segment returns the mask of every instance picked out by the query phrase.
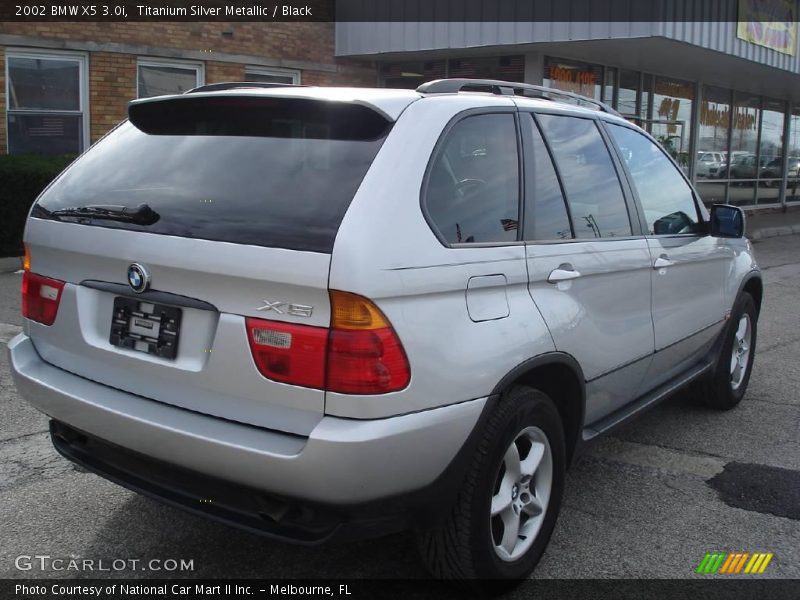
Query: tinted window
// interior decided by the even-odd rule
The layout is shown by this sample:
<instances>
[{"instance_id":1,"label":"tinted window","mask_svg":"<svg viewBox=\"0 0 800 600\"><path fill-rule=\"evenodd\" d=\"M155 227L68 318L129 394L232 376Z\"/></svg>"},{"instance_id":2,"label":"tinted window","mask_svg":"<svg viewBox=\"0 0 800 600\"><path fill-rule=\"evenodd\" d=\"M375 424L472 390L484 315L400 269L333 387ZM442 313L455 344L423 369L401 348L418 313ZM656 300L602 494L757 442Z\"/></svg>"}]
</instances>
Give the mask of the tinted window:
<instances>
[{"instance_id":1,"label":"tinted window","mask_svg":"<svg viewBox=\"0 0 800 600\"><path fill-rule=\"evenodd\" d=\"M524 221L525 238L531 240L555 240L572 238L572 233L564 199L550 155L539 130L532 118L526 118L525 128L530 132L532 142L525 150L526 207Z\"/></svg>"},{"instance_id":2,"label":"tinted window","mask_svg":"<svg viewBox=\"0 0 800 600\"><path fill-rule=\"evenodd\" d=\"M149 65L139 64L138 69L138 97L142 98L172 94L179 94L199 86L198 67L185 67L153 64Z\"/></svg>"},{"instance_id":3,"label":"tinted window","mask_svg":"<svg viewBox=\"0 0 800 600\"><path fill-rule=\"evenodd\" d=\"M59 60L55 58L9 57L7 63L9 82L9 92L8 103L11 110L27 110L76 111L80 110L80 63L73 59Z\"/></svg>"},{"instance_id":4,"label":"tinted window","mask_svg":"<svg viewBox=\"0 0 800 600\"><path fill-rule=\"evenodd\" d=\"M469 117L457 123L448 133L432 164L425 199L430 218L448 243L492 242L513 241L517 239L518 219L519 178L516 129L513 114L487 114Z\"/></svg>"},{"instance_id":5,"label":"tinted window","mask_svg":"<svg viewBox=\"0 0 800 600\"><path fill-rule=\"evenodd\" d=\"M697 211L692 191L679 171L658 146L641 133L626 127L610 124L609 129L627 165L643 208L649 234L673 234L694 232L697 228L698 220Z\"/></svg>"},{"instance_id":6,"label":"tinted window","mask_svg":"<svg viewBox=\"0 0 800 600\"><path fill-rule=\"evenodd\" d=\"M539 115L543 130L550 144L561 174L577 238L599 238L629 236L632 232L621 185L607 148L594 120L554 115Z\"/></svg>"},{"instance_id":7,"label":"tinted window","mask_svg":"<svg viewBox=\"0 0 800 600\"><path fill-rule=\"evenodd\" d=\"M389 123L369 108L351 104L298 100L232 97L197 98L185 97L175 101L141 104L130 112L134 123L125 123L88 151L43 194L33 214L45 218L52 210L95 204L135 207L146 202L160 217L148 224L60 216L86 224L186 237L330 253L341 220L388 131Z\"/></svg>"}]
</instances>

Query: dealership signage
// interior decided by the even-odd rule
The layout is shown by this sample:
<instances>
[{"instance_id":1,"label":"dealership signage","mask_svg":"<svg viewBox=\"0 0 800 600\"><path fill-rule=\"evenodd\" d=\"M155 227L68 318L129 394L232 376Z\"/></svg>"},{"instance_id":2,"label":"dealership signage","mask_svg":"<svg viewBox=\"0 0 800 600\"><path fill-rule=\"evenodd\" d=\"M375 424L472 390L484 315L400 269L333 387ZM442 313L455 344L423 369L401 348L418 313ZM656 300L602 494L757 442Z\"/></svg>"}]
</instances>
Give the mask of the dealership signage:
<instances>
[{"instance_id":1,"label":"dealership signage","mask_svg":"<svg viewBox=\"0 0 800 600\"><path fill-rule=\"evenodd\" d=\"M748 42L772 49L779 52L790 55L795 54L797 36L796 9L794 0L739 0L739 5L737 37Z\"/></svg>"},{"instance_id":2,"label":"dealership signage","mask_svg":"<svg viewBox=\"0 0 800 600\"><path fill-rule=\"evenodd\" d=\"M708 126L727 128L730 122L730 111L728 106L722 108L716 103L712 103L705 101L701 103L700 118L701 125ZM753 109L746 107L737 107L734 113L734 119L733 128L739 130L757 130L757 119Z\"/></svg>"},{"instance_id":3,"label":"dealership signage","mask_svg":"<svg viewBox=\"0 0 800 600\"><path fill-rule=\"evenodd\" d=\"M552 87L594 98L595 92L596 76L594 71L590 70L580 70L569 66L557 65L550 65L549 72L549 77Z\"/></svg>"}]
</instances>

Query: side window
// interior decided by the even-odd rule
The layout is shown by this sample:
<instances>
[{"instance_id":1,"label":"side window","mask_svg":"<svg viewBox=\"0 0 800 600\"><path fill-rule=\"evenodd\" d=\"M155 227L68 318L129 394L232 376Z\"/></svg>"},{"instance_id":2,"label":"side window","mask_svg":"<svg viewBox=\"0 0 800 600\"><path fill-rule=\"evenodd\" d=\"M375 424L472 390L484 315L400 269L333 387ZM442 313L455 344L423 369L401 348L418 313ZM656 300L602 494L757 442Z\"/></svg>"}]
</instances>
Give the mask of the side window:
<instances>
[{"instance_id":1,"label":"side window","mask_svg":"<svg viewBox=\"0 0 800 600\"><path fill-rule=\"evenodd\" d=\"M608 128L626 163L643 208L648 231L652 235L691 233L698 231L698 214L692 190L679 171L660 148L644 135L627 127L609 124Z\"/></svg>"},{"instance_id":2,"label":"side window","mask_svg":"<svg viewBox=\"0 0 800 600\"><path fill-rule=\"evenodd\" d=\"M517 239L519 212L519 174L516 127L513 114L485 114L468 117L460 121L449 131L432 164L424 200L430 219L448 243L472 243L513 241Z\"/></svg>"},{"instance_id":3,"label":"side window","mask_svg":"<svg viewBox=\"0 0 800 600\"><path fill-rule=\"evenodd\" d=\"M524 219L525 240L550 240L569 239L573 237L565 202L559 182L547 148L540 132L531 115L523 121L526 134L525 140L532 139L530 147L525 146L525 199L526 207Z\"/></svg>"},{"instance_id":4,"label":"side window","mask_svg":"<svg viewBox=\"0 0 800 600\"><path fill-rule=\"evenodd\" d=\"M549 142L559 169L573 220L576 238L601 238L631 236L632 230L622 189L613 163L599 130L593 120L559 115L538 115L545 136Z\"/></svg>"}]
</instances>

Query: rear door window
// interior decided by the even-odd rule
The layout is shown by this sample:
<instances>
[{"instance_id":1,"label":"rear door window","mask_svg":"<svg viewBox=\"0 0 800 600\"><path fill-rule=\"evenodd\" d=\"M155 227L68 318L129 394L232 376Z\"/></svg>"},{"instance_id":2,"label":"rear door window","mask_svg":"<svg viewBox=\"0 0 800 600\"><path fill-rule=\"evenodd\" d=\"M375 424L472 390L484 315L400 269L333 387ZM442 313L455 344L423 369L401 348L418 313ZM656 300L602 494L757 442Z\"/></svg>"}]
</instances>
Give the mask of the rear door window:
<instances>
[{"instance_id":1,"label":"rear door window","mask_svg":"<svg viewBox=\"0 0 800 600\"><path fill-rule=\"evenodd\" d=\"M330 253L339 227L352 199L390 129L390 122L369 107L346 103L267 97L187 97L132 106L131 121L124 123L74 163L41 197L32 215L101 226L201 239ZM54 210L91 205L134 207L146 203L159 217L152 223L135 223L77 217L53 217Z\"/></svg>"},{"instance_id":2,"label":"rear door window","mask_svg":"<svg viewBox=\"0 0 800 600\"><path fill-rule=\"evenodd\" d=\"M523 116L523 131L525 163L525 191L524 236L526 240L535 240L546 241L568 239L573 237L564 197L547 147L538 128L531 115Z\"/></svg>"},{"instance_id":3,"label":"rear door window","mask_svg":"<svg viewBox=\"0 0 800 600\"><path fill-rule=\"evenodd\" d=\"M431 165L425 195L425 206L431 222L447 243L478 243L515 241L518 234L519 204L519 170L516 125L512 113L473 115L460 121L448 132Z\"/></svg>"},{"instance_id":4,"label":"rear door window","mask_svg":"<svg viewBox=\"0 0 800 600\"><path fill-rule=\"evenodd\" d=\"M572 218L576 238L606 238L631 236L632 229L622 188L615 168L607 147L594 120L560 115L540 114L538 118L555 158L563 183Z\"/></svg>"}]
</instances>

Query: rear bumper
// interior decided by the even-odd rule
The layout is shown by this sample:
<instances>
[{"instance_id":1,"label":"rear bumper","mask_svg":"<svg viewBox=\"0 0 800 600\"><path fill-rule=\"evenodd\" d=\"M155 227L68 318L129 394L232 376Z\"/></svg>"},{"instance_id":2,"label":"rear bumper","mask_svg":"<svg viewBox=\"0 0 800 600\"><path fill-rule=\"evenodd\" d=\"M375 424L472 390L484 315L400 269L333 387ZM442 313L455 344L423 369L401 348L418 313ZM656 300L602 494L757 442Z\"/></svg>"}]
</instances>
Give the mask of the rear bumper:
<instances>
[{"instance_id":1,"label":"rear bumper","mask_svg":"<svg viewBox=\"0 0 800 600\"><path fill-rule=\"evenodd\" d=\"M363 421L325 416L307 438L228 421L153 401L82 378L44 362L38 355L30 338L21 333L8 344L12 376L23 398L59 423L100 442L205 477L231 483L270 495L335 506L357 505L412 492L428 487L441 478L461 450L481 415L486 398L398 417ZM59 451L103 475L102 470L87 463L91 450L88 446L79 452L83 458L60 447Z\"/></svg>"}]
</instances>

